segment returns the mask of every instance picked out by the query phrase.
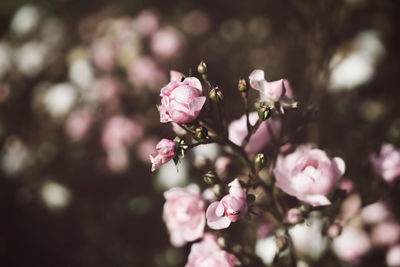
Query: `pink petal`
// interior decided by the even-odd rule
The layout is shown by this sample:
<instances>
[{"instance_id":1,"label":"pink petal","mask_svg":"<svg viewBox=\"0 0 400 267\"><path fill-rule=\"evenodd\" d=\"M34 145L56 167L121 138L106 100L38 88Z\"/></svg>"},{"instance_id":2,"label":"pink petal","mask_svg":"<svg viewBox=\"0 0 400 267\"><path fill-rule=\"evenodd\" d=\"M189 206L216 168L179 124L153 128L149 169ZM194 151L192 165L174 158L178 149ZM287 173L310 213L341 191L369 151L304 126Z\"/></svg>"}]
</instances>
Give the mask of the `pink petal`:
<instances>
[{"instance_id":1,"label":"pink petal","mask_svg":"<svg viewBox=\"0 0 400 267\"><path fill-rule=\"evenodd\" d=\"M193 77L187 77L183 82L199 90L200 94L202 94L202 87L201 83L197 78Z\"/></svg>"},{"instance_id":2,"label":"pink petal","mask_svg":"<svg viewBox=\"0 0 400 267\"><path fill-rule=\"evenodd\" d=\"M218 230L228 228L231 222L226 216L221 217L216 215L216 211L217 207L219 204L219 202L218 201L210 204L206 212L207 224L211 229Z\"/></svg>"},{"instance_id":3,"label":"pink petal","mask_svg":"<svg viewBox=\"0 0 400 267\"><path fill-rule=\"evenodd\" d=\"M182 80L180 79L186 76L180 72L172 70L170 72L170 81L175 81L179 82Z\"/></svg>"}]
</instances>

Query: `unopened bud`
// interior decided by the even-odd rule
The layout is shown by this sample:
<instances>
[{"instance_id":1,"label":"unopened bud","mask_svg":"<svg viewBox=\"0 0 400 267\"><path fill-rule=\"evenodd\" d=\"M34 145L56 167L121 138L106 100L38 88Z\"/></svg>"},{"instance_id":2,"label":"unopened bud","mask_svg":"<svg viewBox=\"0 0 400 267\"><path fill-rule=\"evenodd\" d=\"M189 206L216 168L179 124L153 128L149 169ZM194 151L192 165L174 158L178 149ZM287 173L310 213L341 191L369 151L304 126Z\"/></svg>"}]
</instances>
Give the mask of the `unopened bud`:
<instances>
[{"instance_id":1,"label":"unopened bud","mask_svg":"<svg viewBox=\"0 0 400 267\"><path fill-rule=\"evenodd\" d=\"M197 71L198 69L198 73L203 74L207 72L207 68L206 63L202 60L198 66Z\"/></svg>"},{"instance_id":2,"label":"unopened bud","mask_svg":"<svg viewBox=\"0 0 400 267\"><path fill-rule=\"evenodd\" d=\"M256 197L255 195L251 194L247 194L246 200L248 204L253 203L255 201Z\"/></svg>"},{"instance_id":3,"label":"unopened bud","mask_svg":"<svg viewBox=\"0 0 400 267\"><path fill-rule=\"evenodd\" d=\"M288 242L286 238L282 236L278 236L275 238L275 242L277 247L280 252L286 249L288 245Z\"/></svg>"},{"instance_id":4,"label":"unopened bud","mask_svg":"<svg viewBox=\"0 0 400 267\"><path fill-rule=\"evenodd\" d=\"M221 248L224 248L222 249L226 248L226 241L224 237L218 237L217 242Z\"/></svg>"},{"instance_id":5,"label":"unopened bud","mask_svg":"<svg viewBox=\"0 0 400 267\"><path fill-rule=\"evenodd\" d=\"M268 106L264 105L260 107L258 111L259 119L262 121L264 121L270 118L272 114L272 109Z\"/></svg>"},{"instance_id":6,"label":"unopened bud","mask_svg":"<svg viewBox=\"0 0 400 267\"><path fill-rule=\"evenodd\" d=\"M328 236L333 239L334 238L340 235L342 228L339 223L336 222L334 223L328 228L327 233Z\"/></svg>"},{"instance_id":7,"label":"unopened bud","mask_svg":"<svg viewBox=\"0 0 400 267\"><path fill-rule=\"evenodd\" d=\"M302 213L299 209L295 208L292 208L287 211L285 218L286 222L290 224L296 224L302 222L304 219Z\"/></svg>"},{"instance_id":8,"label":"unopened bud","mask_svg":"<svg viewBox=\"0 0 400 267\"><path fill-rule=\"evenodd\" d=\"M219 103L222 102L223 98L223 95L221 91L220 91L218 87L213 88L210 92L209 96L215 103Z\"/></svg>"},{"instance_id":9,"label":"unopened bud","mask_svg":"<svg viewBox=\"0 0 400 267\"><path fill-rule=\"evenodd\" d=\"M215 184L217 181L218 180L217 175L215 171L210 170L210 171L207 172L203 177L204 182L210 185Z\"/></svg>"},{"instance_id":10,"label":"unopened bud","mask_svg":"<svg viewBox=\"0 0 400 267\"><path fill-rule=\"evenodd\" d=\"M240 79L238 83L238 88L239 92L243 92L247 91L247 85L245 80L244 79Z\"/></svg>"},{"instance_id":11,"label":"unopened bud","mask_svg":"<svg viewBox=\"0 0 400 267\"><path fill-rule=\"evenodd\" d=\"M263 153L259 153L255 156L254 161L254 163L257 170L258 170L262 169L265 165L265 157Z\"/></svg>"},{"instance_id":12,"label":"unopened bud","mask_svg":"<svg viewBox=\"0 0 400 267\"><path fill-rule=\"evenodd\" d=\"M199 139L204 139L208 136L208 132L206 128L204 127L200 127L202 126L198 127L197 127L195 131L195 136Z\"/></svg>"},{"instance_id":13,"label":"unopened bud","mask_svg":"<svg viewBox=\"0 0 400 267\"><path fill-rule=\"evenodd\" d=\"M223 192L223 190L221 186L222 185L216 184L213 186L213 190L214 192L217 197L221 196Z\"/></svg>"}]
</instances>

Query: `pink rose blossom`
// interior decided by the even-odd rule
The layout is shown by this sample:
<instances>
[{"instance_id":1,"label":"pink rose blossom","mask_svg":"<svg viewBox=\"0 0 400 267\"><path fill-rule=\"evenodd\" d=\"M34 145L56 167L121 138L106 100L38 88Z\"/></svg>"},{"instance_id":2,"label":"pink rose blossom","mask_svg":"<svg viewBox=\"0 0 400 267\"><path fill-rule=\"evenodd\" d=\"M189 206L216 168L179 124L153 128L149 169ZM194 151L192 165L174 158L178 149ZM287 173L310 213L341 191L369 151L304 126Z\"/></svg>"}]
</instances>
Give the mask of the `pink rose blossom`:
<instances>
[{"instance_id":1,"label":"pink rose blossom","mask_svg":"<svg viewBox=\"0 0 400 267\"><path fill-rule=\"evenodd\" d=\"M353 263L358 263L361 257L368 252L371 248L371 243L366 233L360 229L351 226L349 227L345 227L342 232L339 236L335 238L332 244L333 245L333 249L339 258L345 261Z\"/></svg>"},{"instance_id":2,"label":"pink rose blossom","mask_svg":"<svg viewBox=\"0 0 400 267\"><path fill-rule=\"evenodd\" d=\"M184 41L182 36L176 29L169 27L170 28L160 29L152 35L150 42L150 47L153 53L157 56L164 59L168 59L177 56L182 49Z\"/></svg>"},{"instance_id":3,"label":"pink rose blossom","mask_svg":"<svg viewBox=\"0 0 400 267\"><path fill-rule=\"evenodd\" d=\"M393 144L383 144L381 148L380 154L378 157L376 154L370 155L370 162L374 170L378 175L382 176L384 180L388 182L392 182L400 177L400 150L394 148Z\"/></svg>"},{"instance_id":4,"label":"pink rose blossom","mask_svg":"<svg viewBox=\"0 0 400 267\"><path fill-rule=\"evenodd\" d=\"M107 150L115 148L124 147L133 143L142 136L143 130L141 125L135 121L119 115L115 115L107 120L103 129L102 136L102 143L103 147Z\"/></svg>"},{"instance_id":5,"label":"pink rose blossom","mask_svg":"<svg viewBox=\"0 0 400 267\"><path fill-rule=\"evenodd\" d=\"M94 42L92 46L92 54L93 62L96 68L100 70L105 72L110 71L115 67L116 63L115 47L114 46L112 42L107 40L99 39Z\"/></svg>"},{"instance_id":6,"label":"pink rose blossom","mask_svg":"<svg viewBox=\"0 0 400 267\"><path fill-rule=\"evenodd\" d=\"M364 223L369 224L374 224L378 223L387 219L391 216L391 214L387 207L385 203L381 202L376 202L364 207L361 211L361 217Z\"/></svg>"},{"instance_id":7,"label":"pink rose blossom","mask_svg":"<svg viewBox=\"0 0 400 267\"><path fill-rule=\"evenodd\" d=\"M389 249L386 255L386 262L387 266L393 267L397 267L400 266L400 244L397 244Z\"/></svg>"},{"instance_id":8,"label":"pink rose blossom","mask_svg":"<svg viewBox=\"0 0 400 267\"><path fill-rule=\"evenodd\" d=\"M143 87L153 88L157 88L163 84L167 80L163 71L159 66L154 60L155 59L145 56L139 58L134 60L129 64L127 72L128 72L128 78L131 83L136 86Z\"/></svg>"},{"instance_id":9,"label":"pink rose blossom","mask_svg":"<svg viewBox=\"0 0 400 267\"><path fill-rule=\"evenodd\" d=\"M171 140L165 139L161 139L163 140L159 141L156 147L157 153L153 154L150 155L150 159L152 164L152 169L150 170L154 171L160 167L162 165L168 162L176 155L176 151L177 147L175 142Z\"/></svg>"},{"instance_id":10,"label":"pink rose blossom","mask_svg":"<svg viewBox=\"0 0 400 267\"><path fill-rule=\"evenodd\" d=\"M383 221L373 227L371 235L371 239L373 244L377 246L388 246L393 245L399 240L400 236L400 226L397 222L391 221Z\"/></svg>"},{"instance_id":11,"label":"pink rose blossom","mask_svg":"<svg viewBox=\"0 0 400 267\"><path fill-rule=\"evenodd\" d=\"M178 123L187 123L196 119L200 112L206 100L206 97L202 96L202 87L200 82L197 78L189 77L182 82L176 81L172 81L162 88L160 96L162 97L160 111L160 122L164 123L172 121Z\"/></svg>"},{"instance_id":12,"label":"pink rose blossom","mask_svg":"<svg viewBox=\"0 0 400 267\"><path fill-rule=\"evenodd\" d=\"M93 115L92 111L87 108L83 108L75 111L71 114L66 122L65 129L66 132L69 138L73 141L79 141L83 139L85 137L89 130L93 122Z\"/></svg>"},{"instance_id":13,"label":"pink rose blossom","mask_svg":"<svg viewBox=\"0 0 400 267\"><path fill-rule=\"evenodd\" d=\"M267 100L275 102L279 101L283 97L291 98L293 95L292 90L289 83L287 79L281 79L277 81L269 82L265 80L265 75L263 70L256 69L251 73L249 77L250 81L250 86L254 89L258 90L261 94L261 96Z\"/></svg>"},{"instance_id":14,"label":"pink rose blossom","mask_svg":"<svg viewBox=\"0 0 400 267\"><path fill-rule=\"evenodd\" d=\"M205 216L204 212L205 204L199 192L199 188L195 186L190 186L186 188L173 188L165 192L164 195L166 202L163 209L163 218L167 227L172 245L179 247L183 246L187 242L191 242L203 236L205 221Z\"/></svg>"},{"instance_id":15,"label":"pink rose blossom","mask_svg":"<svg viewBox=\"0 0 400 267\"><path fill-rule=\"evenodd\" d=\"M140 12L135 21L135 28L138 32L144 36L147 36L153 33L159 28L159 24L160 24L159 18L155 11L151 10L144 10Z\"/></svg>"},{"instance_id":16,"label":"pink rose blossom","mask_svg":"<svg viewBox=\"0 0 400 267\"><path fill-rule=\"evenodd\" d=\"M326 195L332 190L336 183L343 176L345 169L345 163L340 157L331 158L322 150L314 148L310 145L302 145L297 148L296 151L286 156L279 156L274 170L274 174L276 179L276 185L289 195L294 196L300 200L315 206L321 206L331 204Z\"/></svg>"},{"instance_id":17,"label":"pink rose blossom","mask_svg":"<svg viewBox=\"0 0 400 267\"><path fill-rule=\"evenodd\" d=\"M188 257L188 261L185 267L233 267L237 260L235 256L221 249L217 242L215 235L209 234L205 234L202 241L199 242L192 245L190 253Z\"/></svg>"},{"instance_id":18,"label":"pink rose blossom","mask_svg":"<svg viewBox=\"0 0 400 267\"><path fill-rule=\"evenodd\" d=\"M279 120L269 120L261 123L257 130L251 137L245 149L247 153L253 154L261 151L263 147L271 142L271 135L268 127L270 128L272 133L276 137L279 135L281 124ZM231 122L228 128L229 135L229 139L234 143L240 146L247 134L246 116L244 115L239 119ZM249 114L249 122L253 125L257 122L258 118L257 112L253 112Z\"/></svg>"},{"instance_id":19,"label":"pink rose blossom","mask_svg":"<svg viewBox=\"0 0 400 267\"><path fill-rule=\"evenodd\" d=\"M232 223L230 222L235 222L242 216L246 213L248 208L246 200L246 192L242 188L238 179L234 179L234 181L229 184L230 187L229 194L223 197L220 201L216 201L210 204L206 211L207 223L210 228L216 230L227 228Z\"/></svg>"},{"instance_id":20,"label":"pink rose blossom","mask_svg":"<svg viewBox=\"0 0 400 267\"><path fill-rule=\"evenodd\" d=\"M117 100L117 97L121 90L121 85L119 81L111 76L103 76L103 77L97 80L94 84L93 88L96 92L96 95L101 102L106 103L110 101Z\"/></svg>"}]
</instances>

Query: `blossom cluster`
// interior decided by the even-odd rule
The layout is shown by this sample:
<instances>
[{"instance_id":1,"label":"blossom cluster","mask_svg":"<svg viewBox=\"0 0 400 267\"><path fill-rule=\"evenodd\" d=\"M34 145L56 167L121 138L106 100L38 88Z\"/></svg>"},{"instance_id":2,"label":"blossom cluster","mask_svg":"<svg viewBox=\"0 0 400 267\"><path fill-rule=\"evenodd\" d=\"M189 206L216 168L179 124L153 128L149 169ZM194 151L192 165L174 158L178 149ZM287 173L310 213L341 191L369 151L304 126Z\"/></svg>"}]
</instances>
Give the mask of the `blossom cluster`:
<instances>
[{"instance_id":1,"label":"blossom cluster","mask_svg":"<svg viewBox=\"0 0 400 267\"><path fill-rule=\"evenodd\" d=\"M293 90L287 79L270 82L266 80L264 70L254 70L249 76L250 87L260 93L254 104L256 111L251 111L249 94L246 79L239 79L238 90L242 98L245 113L242 117L227 124L224 115L223 91L217 87L213 87L208 79L206 63L202 61L197 69L204 82L195 77L188 77L177 71L170 71L170 82L161 89L160 123L172 122L176 133L181 136L173 140L162 139L156 146L157 153L150 155L153 172L172 159L177 165L186 152L195 147L211 143L215 143L223 147L226 154L215 162L215 168L208 171L203 178L207 187L202 194L199 185L192 184L187 187L174 187L164 193L165 200L163 215L172 245L180 248L190 241L192 245L186 266L233 266L237 264L255 264L257 260L243 254L243 247L235 250L218 231L225 229L238 222L244 227L252 220L261 227L255 251L265 264L279 261L279 253L288 249L293 261L296 255L309 254L312 258L326 248L326 237L333 240L332 249L341 260L356 263L375 244L379 246L394 246L400 238L400 226L394 219L380 221L377 217L393 218L387 208L380 202L360 209L352 180L344 177L346 169L345 161L340 157L333 157L313 143L293 144L291 138L283 140L282 124L286 111L298 107ZM400 176L400 151L389 144L384 144L379 156L371 154L370 159L373 171L390 183ZM321 236L321 210L338 201L344 201L342 211L328 218L331 222L326 231L327 237ZM227 175L229 166L235 157L242 162L246 175L240 170L234 179ZM373 224L371 237L359 226L353 226L351 222L357 216L361 216L366 226ZM319 234L321 243L317 249L307 251L304 245ZM302 224L305 219L316 226L310 229ZM396 246L388 252L388 257L395 258ZM291 198L297 199L297 204L284 204ZM273 253L266 254L265 249Z\"/></svg>"}]
</instances>

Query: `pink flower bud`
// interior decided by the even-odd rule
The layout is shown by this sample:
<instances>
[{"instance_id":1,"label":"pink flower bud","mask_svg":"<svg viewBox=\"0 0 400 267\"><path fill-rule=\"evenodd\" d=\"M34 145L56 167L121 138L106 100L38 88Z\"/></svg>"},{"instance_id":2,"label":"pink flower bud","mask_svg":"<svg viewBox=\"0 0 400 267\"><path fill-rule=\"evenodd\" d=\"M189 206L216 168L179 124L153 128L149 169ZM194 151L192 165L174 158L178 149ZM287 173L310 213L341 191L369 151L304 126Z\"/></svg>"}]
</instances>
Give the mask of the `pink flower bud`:
<instances>
[{"instance_id":1,"label":"pink flower bud","mask_svg":"<svg viewBox=\"0 0 400 267\"><path fill-rule=\"evenodd\" d=\"M289 224L296 224L302 222L304 218L300 210L296 208L291 208L293 209L289 209L286 214L285 219Z\"/></svg>"},{"instance_id":2,"label":"pink flower bud","mask_svg":"<svg viewBox=\"0 0 400 267\"><path fill-rule=\"evenodd\" d=\"M296 151L286 156L279 156L274 171L277 186L282 189L286 193L314 206L319 206L330 205L331 203L326 196L332 190L336 183L342 176L345 170L345 162L340 158L336 157L332 159L324 151L314 148L309 145L298 146Z\"/></svg>"},{"instance_id":3,"label":"pink flower bud","mask_svg":"<svg viewBox=\"0 0 400 267\"><path fill-rule=\"evenodd\" d=\"M178 123L187 123L196 119L200 112L206 100L206 97L202 96L202 87L200 82L197 78L189 77L182 82L176 81L172 81L166 86L161 89L161 98L162 96L160 111L160 122L164 123L172 121Z\"/></svg>"},{"instance_id":4,"label":"pink flower bud","mask_svg":"<svg viewBox=\"0 0 400 267\"><path fill-rule=\"evenodd\" d=\"M152 169L150 170L154 171L160 167L161 165L166 163L172 159L176 154L176 148L177 150L176 144L174 141L166 139L162 139L157 145L156 147L157 153L153 154L150 155L150 159L152 164Z\"/></svg>"},{"instance_id":5,"label":"pink flower bud","mask_svg":"<svg viewBox=\"0 0 400 267\"><path fill-rule=\"evenodd\" d=\"M217 230L227 228L231 222L235 222L242 216L246 213L248 208L246 200L246 192L242 188L238 179L234 179L234 181L229 184L230 187L229 194L223 197L220 201L216 201L210 204L206 212L207 222L208 226L213 229Z\"/></svg>"}]
</instances>

